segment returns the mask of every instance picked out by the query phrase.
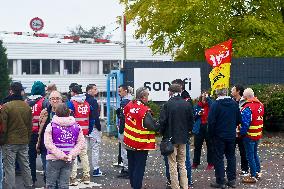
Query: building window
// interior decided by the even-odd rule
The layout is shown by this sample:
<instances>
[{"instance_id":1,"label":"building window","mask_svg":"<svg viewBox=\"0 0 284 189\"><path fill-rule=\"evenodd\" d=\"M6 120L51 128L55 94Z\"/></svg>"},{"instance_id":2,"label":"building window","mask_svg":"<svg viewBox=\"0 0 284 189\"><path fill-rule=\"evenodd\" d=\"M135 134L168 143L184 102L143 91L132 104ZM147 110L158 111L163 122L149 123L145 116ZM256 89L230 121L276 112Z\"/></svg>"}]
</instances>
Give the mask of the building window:
<instances>
[{"instance_id":1,"label":"building window","mask_svg":"<svg viewBox=\"0 0 284 189\"><path fill-rule=\"evenodd\" d=\"M59 60L55 60L51 59L51 60L49 59L45 59L47 60L42 60L42 74L59 74L60 72L60 62Z\"/></svg>"},{"instance_id":2,"label":"building window","mask_svg":"<svg viewBox=\"0 0 284 189\"><path fill-rule=\"evenodd\" d=\"M40 74L40 60L22 60L22 74Z\"/></svg>"},{"instance_id":3,"label":"building window","mask_svg":"<svg viewBox=\"0 0 284 189\"><path fill-rule=\"evenodd\" d=\"M86 61L82 61L82 74L84 74L85 76L85 74L89 75L94 74L98 74L99 72L99 63L98 61L88 60L84 60Z\"/></svg>"},{"instance_id":4,"label":"building window","mask_svg":"<svg viewBox=\"0 0 284 189\"><path fill-rule=\"evenodd\" d=\"M13 60L8 60L8 68L9 74L11 74L12 76L13 72Z\"/></svg>"},{"instance_id":5,"label":"building window","mask_svg":"<svg viewBox=\"0 0 284 189\"><path fill-rule=\"evenodd\" d=\"M64 72L67 74L80 74L81 67L80 64L80 60L64 60Z\"/></svg>"},{"instance_id":6,"label":"building window","mask_svg":"<svg viewBox=\"0 0 284 189\"><path fill-rule=\"evenodd\" d=\"M116 60L104 60L103 63L103 74L109 74L111 70L118 70L119 68L120 61Z\"/></svg>"}]
</instances>

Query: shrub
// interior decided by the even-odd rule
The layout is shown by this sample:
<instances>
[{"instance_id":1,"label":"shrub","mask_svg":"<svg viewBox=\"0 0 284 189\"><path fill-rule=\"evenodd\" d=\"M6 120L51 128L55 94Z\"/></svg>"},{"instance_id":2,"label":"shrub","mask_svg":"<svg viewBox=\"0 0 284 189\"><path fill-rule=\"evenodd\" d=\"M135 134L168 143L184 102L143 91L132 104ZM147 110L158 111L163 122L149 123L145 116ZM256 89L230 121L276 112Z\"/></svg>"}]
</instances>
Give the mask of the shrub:
<instances>
[{"instance_id":1,"label":"shrub","mask_svg":"<svg viewBox=\"0 0 284 189\"><path fill-rule=\"evenodd\" d=\"M265 115L267 119L271 117L280 116L280 117L284 116L284 85L272 84L267 84L265 85L256 85L252 86L253 91L254 89L255 94L262 103L264 104L265 108Z\"/></svg>"}]
</instances>

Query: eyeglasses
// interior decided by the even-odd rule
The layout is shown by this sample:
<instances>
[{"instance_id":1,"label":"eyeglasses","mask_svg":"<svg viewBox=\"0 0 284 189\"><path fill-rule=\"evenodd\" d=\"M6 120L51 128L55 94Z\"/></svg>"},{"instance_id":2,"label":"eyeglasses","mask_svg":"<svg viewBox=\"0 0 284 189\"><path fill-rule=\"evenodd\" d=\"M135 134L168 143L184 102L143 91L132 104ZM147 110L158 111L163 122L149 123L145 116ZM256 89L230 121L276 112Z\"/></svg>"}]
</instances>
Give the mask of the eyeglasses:
<instances>
[{"instance_id":1,"label":"eyeglasses","mask_svg":"<svg viewBox=\"0 0 284 189\"><path fill-rule=\"evenodd\" d=\"M58 101L62 99L63 98L57 97L53 97L49 98L49 100L54 101Z\"/></svg>"}]
</instances>

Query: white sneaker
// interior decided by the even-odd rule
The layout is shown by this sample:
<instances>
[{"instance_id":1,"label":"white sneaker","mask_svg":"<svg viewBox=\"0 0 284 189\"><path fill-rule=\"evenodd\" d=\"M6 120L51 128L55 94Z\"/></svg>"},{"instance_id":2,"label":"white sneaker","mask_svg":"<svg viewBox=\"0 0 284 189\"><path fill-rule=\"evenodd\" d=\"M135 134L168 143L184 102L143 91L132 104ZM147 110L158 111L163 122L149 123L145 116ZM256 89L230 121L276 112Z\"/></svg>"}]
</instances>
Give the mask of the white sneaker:
<instances>
[{"instance_id":1,"label":"white sneaker","mask_svg":"<svg viewBox=\"0 0 284 189\"><path fill-rule=\"evenodd\" d=\"M123 167L124 163L123 165L123 162L119 163L117 162L112 165L115 167Z\"/></svg>"},{"instance_id":2,"label":"white sneaker","mask_svg":"<svg viewBox=\"0 0 284 189\"><path fill-rule=\"evenodd\" d=\"M240 175L241 177L245 177L249 176L249 173L245 171L241 171Z\"/></svg>"}]
</instances>

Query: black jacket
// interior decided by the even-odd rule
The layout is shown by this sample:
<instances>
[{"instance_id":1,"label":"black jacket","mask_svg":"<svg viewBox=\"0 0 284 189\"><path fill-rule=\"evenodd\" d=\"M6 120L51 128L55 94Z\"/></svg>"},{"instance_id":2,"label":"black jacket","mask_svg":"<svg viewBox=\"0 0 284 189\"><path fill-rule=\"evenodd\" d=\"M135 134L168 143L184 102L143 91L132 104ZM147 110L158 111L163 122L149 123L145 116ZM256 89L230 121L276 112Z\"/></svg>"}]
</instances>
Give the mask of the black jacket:
<instances>
[{"instance_id":1,"label":"black jacket","mask_svg":"<svg viewBox=\"0 0 284 189\"><path fill-rule=\"evenodd\" d=\"M99 116L99 109L97 101L94 97L88 94L86 94L86 100L89 104L91 108L90 122L89 129L89 134L91 133L93 129L93 126L94 124L98 131L101 131L101 126Z\"/></svg>"},{"instance_id":2,"label":"black jacket","mask_svg":"<svg viewBox=\"0 0 284 189\"><path fill-rule=\"evenodd\" d=\"M189 132L191 132L193 127L193 114L191 104L183 99L181 96L177 96L170 98L164 105L161 111L159 123L160 123L160 131L163 137L172 137L172 140L173 144L185 144L188 142L189 136Z\"/></svg>"},{"instance_id":3,"label":"black jacket","mask_svg":"<svg viewBox=\"0 0 284 189\"><path fill-rule=\"evenodd\" d=\"M238 104L232 99L229 97L219 97L211 105L208 117L208 133L210 138L212 137L216 137L227 140L235 140L236 136L236 128L239 123L241 123L241 116Z\"/></svg>"},{"instance_id":4,"label":"black jacket","mask_svg":"<svg viewBox=\"0 0 284 189\"><path fill-rule=\"evenodd\" d=\"M116 114L117 112L117 116L119 119L119 133L122 134L124 133L125 123L125 118L123 110L126 105L130 102L130 100L126 98L122 98L120 104L120 108L117 109Z\"/></svg>"}]
</instances>

